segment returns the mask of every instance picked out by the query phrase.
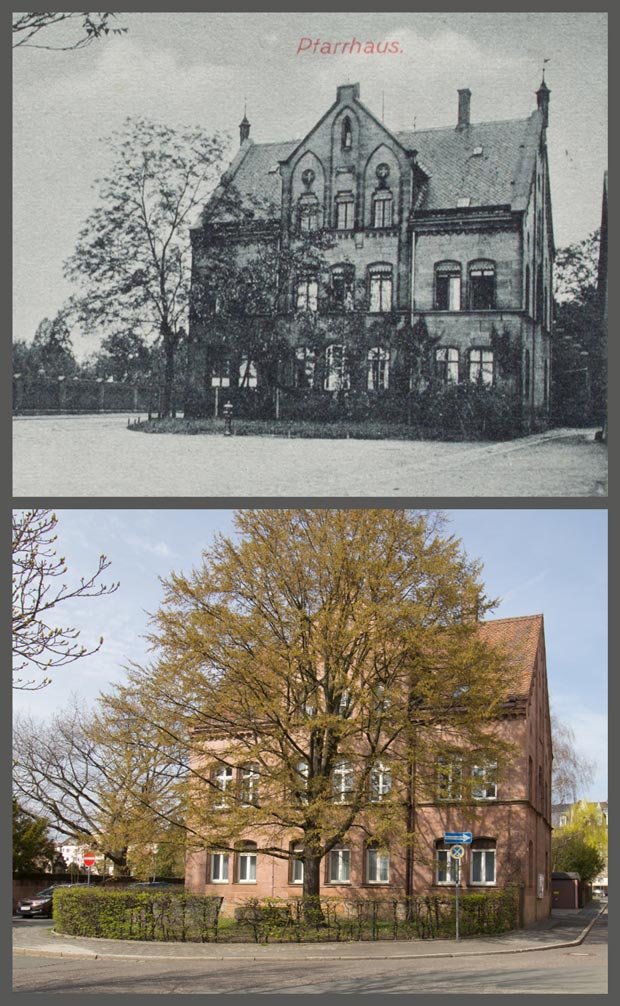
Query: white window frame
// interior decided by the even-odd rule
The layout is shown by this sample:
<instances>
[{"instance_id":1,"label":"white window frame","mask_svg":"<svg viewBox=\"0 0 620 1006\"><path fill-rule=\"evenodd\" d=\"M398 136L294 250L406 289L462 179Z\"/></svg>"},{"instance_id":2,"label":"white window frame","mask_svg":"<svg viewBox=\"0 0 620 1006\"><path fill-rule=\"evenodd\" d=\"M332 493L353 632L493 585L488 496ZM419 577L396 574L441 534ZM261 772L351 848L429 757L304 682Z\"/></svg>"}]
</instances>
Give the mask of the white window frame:
<instances>
[{"instance_id":1,"label":"white window frame","mask_svg":"<svg viewBox=\"0 0 620 1006\"><path fill-rule=\"evenodd\" d=\"M336 343L332 343L326 347L325 354L326 371L324 381L324 390L331 391L348 390L350 386L350 376L348 370L348 361L346 348L344 344Z\"/></svg>"},{"instance_id":2,"label":"white window frame","mask_svg":"<svg viewBox=\"0 0 620 1006\"><path fill-rule=\"evenodd\" d=\"M371 769L369 780L369 798L370 802L382 802L391 790L391 770L389 766L382 762L377 762Z\"/></svg>"},{"instance_id":3,"label":"white window frame","mask_svg":"<svg viewBox=\"0 0 620 1006\"><path fill-rule=\"evenodd\" d=\"M303 366L303 375L304 373L307 388L313 388L316 362L316 355L314 351L305 346L299 346L295 348L296 369L296 386L301 388L298 378Z\"/></svg>"},{"instance_id":4,"label":"white window frame","mask_svg":"<svg viewBox=\"0 0 620 1006\"><path fill-rule=\"evenodd\" d=\"M211 387L217 387L226 388L230 387L230 359L223 359L214 364L211 371Z\"/></svg>"},{"instance_id":5,"label":"white window frame","mask_svg":"<svg viewBox=\"0 0 620 1006\"><path fill-rule=\"evenodd\" d=\"M371 847L366 850L366 883L375 885L390 884L390 855L388 850Z\"/></svg>"},{"instance_id":6,"label":"white window frame","mask_svg":"<svg viewBox=\"0 0 620 1006\"><path fill-rule=\"evenodd\" d=\"M298 885L303 884L304 874L304 867L303 858L300 858L300 853L303 857L303 846L300 844L294 844L291 848L291 852L293 855L291 860L290 879L290 883Z\"/></svg>"},{"instance_id":7,"label":"white window frame","mask_svg":"<svg viewBox=\"0 0 620 1006\"><path fill-rule=\"evenodd\" d=\"M350 884L350 849L345 846L333 849L329 852L328 879L328 883L337 884Z\"/></svg>"},{"instance_id":8,"label":"white window frame","mask_svg":"<svg viewBox=\"0 0 620 1006\"><path fill-rule=\"evenodd\" d=\"M389 386L390 356L390 350L382 346L371 347L368 351L367 358L368 373L367 376L367 387L369 391L387 390Z\"/></svg>"},{"instance_id":9,"label":"white window frame","mask_svg":"<svg viewBox=\"0 0 620 1006\"><path fill-rule=\"evenodd\" d=\"M393 209L394 201L391 191L386 189L374 195L372 203L372 216L373 220L372 225L374 229L388 228L393 226Z\"/></svg>"},{"instance_id":10,"label":"white window frame","mask_svg":"<svg viewBox=\"0 0 620 1006\"><path fill-rule=\"evenodd\" d=\"M300 277L297 282L296 309L299 312L307 311L313 313L318 312L318 280L316 276L312 275Z\"/></svg>"},{"instance_id":11,"label":"white window frame","mask_svg":"<svg viewBox=\"0 0 620 1006\"><path fill-rule=\"evenodd\" d=\"M469 298L470 310L475 311L496 310L497 290L496 268L495 264L490 261L482 261L480 262L470 263L468 272L469 288ZM491 306L484 307L474 306L474 291L477 285L476 280L487 280L490 276L493 280L492 299Z\"/></svg>"},{"instance_id":12,"label":"white window frame","mask_svg":"<svg viewBox=\"0 0 620 1006\"><path fill-rule=\"evenodd\" d=\"M443 801L456 801L462 799L463 774L463 760L462 756L453 755L449 756L439 756L437 760L437 799ZM445 788L445 794L441 791Z\"/></svg>"},{"instance_id":13,"label":"white window frame","mask_svg":"<svg viewBox=\"0 0 620 1006\"><path fill-rule=\"evenodd\" d=\"M258 798L259 770L257 764L249 764L241 767L240 772L239 784L240 799L243 806L250 806L256 803Z\"/></svg>"},{"instance_id":14,"label":"white window frame","mask_svg":"<svg viewBox=\"0 0 620 1006\"><path fill-rule=\"evenodd\" d=\"M435 354L436 365L441 365L441 380L446 384L458 384L459 372L459 352L457 347L437 347ZM435 369L439 370L439 366Z\"/></svg>"},{"instance_id":15,"label":"white window frame","mask_svg":"<svg viewBox=\"0 0 620 1006\"><path fill-rule=\"evenodd\" d=\"M246 357L242 357L239 369L239 387L252 388L257 388L257 370L255 361L250 360Z\"/></svg>"},{"instance_id":16,"label":"white window frame","mask_svg":"<svg viewBox=\"0 0 620 1006\"><path fill-rule=\"evenodd\" d=\"M338 195L336 198L336 230L354 230L355 216L355 204L353 195Z\"/></svg>"},{"instance_id":17,"label":"white window frame","mask_svg":"<svg viewBox=\"0 0 620 1006\"><path fill-rule=\"evenodd\" d=\"M496 886L496 848L479 848L471 847L470 852L470 885L475 886ZM475 880L474 875L476 864L480 861L481 868L481 879ZM492 862L492 879L487 879L488 864Z\"/></svg>"},{"instance_id":18,"label":"white window frame","mask_svg":"<svg viewBox=\"0 0 620 1006\"><path fill-rule=\"evenodd\" d=\"M210 878L212 883L229 883L229 854L221 852L212 852L210 855L211 863Z\"/></svg>"},{"instance_id":19,"label":"white window frame","mask_svg":"<svg viewBox=\"0 0 620 1006\"><path fill-rule=\"evenodd\" d=\"M470 382L477 384L482 373L482 384L486 386L492 386L494 382L494 351L488 348L474 347L469 350L468 365L468 377Z\"/></svg>"},{"instance_id":20,"label":"white window frame","mask_svg":"<svg viewBox=\"0 0 620 1006\"><path fill-rule=\"evenodd\" d=\"M497 799L497 762L490 762L472 766L472 797L477 800L481 800L488 801ZM476 786L475 780L480 780Z\"/></svg>"},{"instance_id":21,"label":"white window frame","mask_svg":"<svg viewBox=\"0 0 620 1006\"><path fill-rule=\"evenodd\" d=\"M354 776L352 764L347 759L341 759L334 764L332 775L332 786L333 802L340 803L347 803L348 799L354 788Z\"/></svg>"},{"instance_id":22,"label":"white window frame","mask_svg":"<svg viewBox=\"0 0 620 1006\"><path fill-rule=\"evenodd\" d=\"M257 856L255 849L249 850L243 850L237 851L237 882L245 884L256 884Z\"/></svg>"},{"instance_id":23,"label":"white window frame","mask_svg":"<svg viewBox=\"0 0 620 1006\"><path fill-rule=\"evenodd\" d=\"M228 806L224 795L229 786L233 783L234 777L234 772L232 766L218 766L213 773L213 781L216 790L221 792L222 796L218 798L218 802L213 805L214 809L221 809Z\"/></svg>"},{"instance_id":24,"label":"white window frame","mask_svg":"<svg viewBox=\"0 0 620 1006\"><path fill-rule=\"evenodd\" d=\"M456 880L457 862L451 856L448 848L437 847L435 861L435 884L443 886L454 885ZM441 879L441 873L445 874L444 879Z\"/></svg>"}]
</instances>

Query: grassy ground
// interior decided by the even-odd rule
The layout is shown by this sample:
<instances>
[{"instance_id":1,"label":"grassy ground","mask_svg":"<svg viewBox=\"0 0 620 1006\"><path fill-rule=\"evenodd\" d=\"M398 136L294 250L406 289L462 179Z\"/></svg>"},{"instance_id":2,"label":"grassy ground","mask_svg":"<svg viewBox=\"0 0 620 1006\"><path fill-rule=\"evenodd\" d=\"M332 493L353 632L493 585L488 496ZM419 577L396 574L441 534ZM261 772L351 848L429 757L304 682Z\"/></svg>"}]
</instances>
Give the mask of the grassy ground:
<instances>
[{"instance_id":1,"label":"grassy ground","mask_svg":"<svg viewBox=\"0 0 620 1006\"><path fill-rule=\"evenodd\" d=\"M355 439L381 440L386 439L416 440L435 439L451 440L464 438L464 431L438 431L433 435L416 425L376 420L360 422L345 420L329 422L298 420L274 420L234 419L232 426L232 435L237 436L263 435L290 438ZM139 420L128 425L131 431L147 433L169 433L185 435L208 434L222 435L224 431L224 420L215 418L201 419L168 418L166 419Z\"/></svg>"}]
</instances>

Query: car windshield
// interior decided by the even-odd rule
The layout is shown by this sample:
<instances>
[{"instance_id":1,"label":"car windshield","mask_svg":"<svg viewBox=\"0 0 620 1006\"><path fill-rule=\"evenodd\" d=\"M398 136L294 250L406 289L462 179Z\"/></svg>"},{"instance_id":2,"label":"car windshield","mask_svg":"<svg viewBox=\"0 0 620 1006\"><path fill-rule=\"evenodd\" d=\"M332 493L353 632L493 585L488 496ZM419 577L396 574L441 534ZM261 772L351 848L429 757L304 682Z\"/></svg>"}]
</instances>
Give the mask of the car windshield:
<instances>
[{"instance_id":1,"label":"car windshield","mask_svg":"<svg viewBox=\"0 0 620 1006\"><path fill-rule=\"evenodd\" d=\"M54 889L53 887L49 887L36 893L33 897L36 898L48 897L52 895Z\"/></svg>"}]
</instances>

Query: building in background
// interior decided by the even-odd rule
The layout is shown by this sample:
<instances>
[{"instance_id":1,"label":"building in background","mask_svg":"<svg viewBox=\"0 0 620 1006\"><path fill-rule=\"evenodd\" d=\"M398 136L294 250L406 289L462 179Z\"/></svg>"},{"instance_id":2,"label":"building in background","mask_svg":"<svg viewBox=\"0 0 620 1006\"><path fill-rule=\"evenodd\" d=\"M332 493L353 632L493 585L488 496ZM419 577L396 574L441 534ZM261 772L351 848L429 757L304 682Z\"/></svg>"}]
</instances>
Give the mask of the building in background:
<instances>
[{"instance_id":1,"label":"building in background","mask_svg":"<svg viewBox=\"0 0 620 1006\"><path fill-rule=\"evenodd\" d=\"M361 102L359 83L338 86L336 100L303 139L279 143L253 143L246 115L240 125L240 148L192 232L193 268L186 416L212 415L225 395L240 414L300 415L309 399L317 416L344 415L348 409L384 417L437 422L432 403L442 398L462 404L472 386L504 412L513 431L546 425L549 413L554 243L546 143L550 92L543 78L537 93L537 108L525 119L476 123L470 117L471 91L459 89L457 118L454 127L393 132Z\"/></svg>"}]
</instances>

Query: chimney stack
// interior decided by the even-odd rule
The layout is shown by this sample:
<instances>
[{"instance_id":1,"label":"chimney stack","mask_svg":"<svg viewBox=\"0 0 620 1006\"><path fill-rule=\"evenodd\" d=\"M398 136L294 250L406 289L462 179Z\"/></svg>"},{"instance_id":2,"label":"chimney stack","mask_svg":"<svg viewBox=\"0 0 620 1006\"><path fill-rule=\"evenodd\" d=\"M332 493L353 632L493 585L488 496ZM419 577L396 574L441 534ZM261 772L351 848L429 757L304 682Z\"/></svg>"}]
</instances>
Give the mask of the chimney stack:
<instances>
[{"instance_id":1,"label":"chimney stack","mask_svg":"<svg viewBox=\"0 0 620 1006\"><path fill-rule=\"evenodd\" d=\"M458 118L457 129L462 129L468 127L470 124L470 110L471 92L469 88L458 89L459 100L458 107Z\"/></svg>"}]
</instances>

